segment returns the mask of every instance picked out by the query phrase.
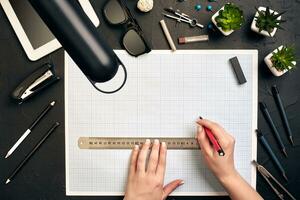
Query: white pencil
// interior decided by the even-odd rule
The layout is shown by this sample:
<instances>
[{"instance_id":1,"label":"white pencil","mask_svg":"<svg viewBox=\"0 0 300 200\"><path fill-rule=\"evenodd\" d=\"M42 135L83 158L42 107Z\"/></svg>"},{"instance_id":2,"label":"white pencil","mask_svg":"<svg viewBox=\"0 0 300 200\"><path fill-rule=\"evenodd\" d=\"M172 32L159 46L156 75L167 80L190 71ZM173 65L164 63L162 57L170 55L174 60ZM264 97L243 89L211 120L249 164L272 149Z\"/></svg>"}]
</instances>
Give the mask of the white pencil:
<instances>
[{"instance_id":1,"label":"white pencil","mask_svg":"<svg viewBox=\"0 0 300 200\"><path fill-rule=\"evenodd\" d=\"M18 140L11 148L7 153L5 157L6 158L8 158L17 148L23 141L31 132L32 130L37 124L48 112L55 104L55 101L52 101L41 113L37 118L31 125Z\"/></svg>"}]
</instances>

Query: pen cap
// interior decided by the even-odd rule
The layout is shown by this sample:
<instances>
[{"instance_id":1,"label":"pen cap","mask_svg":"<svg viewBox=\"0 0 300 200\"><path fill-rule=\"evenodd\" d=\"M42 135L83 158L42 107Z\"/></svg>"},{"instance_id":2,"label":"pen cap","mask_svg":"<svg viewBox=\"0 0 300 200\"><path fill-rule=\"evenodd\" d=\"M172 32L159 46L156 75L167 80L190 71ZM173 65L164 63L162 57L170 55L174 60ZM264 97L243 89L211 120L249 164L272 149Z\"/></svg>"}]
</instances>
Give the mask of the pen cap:
<instances>
[{"instance_id":1,"label":"pen cap","mask_svg":"<svg viewBox=\"0 0 300 200\"><path fill-rule=\"evenodd\" d=\"M272 91L273 95L279 94L279 93L278 89L276 85L273 85L272 87Z\"/></svg>"},{"instance_id":2,"label":"pen cap","mask_svg":"<svg viewBox=\"0 0 300 200\"><path fill-rule=\"evenodd\" d=\"M106 82L114 77L118 69L119 65L121 65L118 58L97 30L96 28L84 12L77 0L28 0L64 48L86 76L91 80L95 82Z\"/></svg>"},{"instance_id":3,"label":"pen cap","mask_svg":"<svg viewBox=\"0 0 300 200\"><path fill-rule=\"evenodd\" d=\"M263 102L259 102L260 109L262 110L267 109L267 107L265 103Z\"/></svg>"},{"instance_id":4,"label":"pen cap","mask_svg":"<svg viewBox=\"0 0 300 200\"><path fill-rule=\"evenodd\" d=\"M185 44L186 42L185 37L179 37L178 39L178 43L181 44Z\"/></svg>"},{"instance_id":5,"label":"pen cap","mask_svg":"<svg viewBox=\"0 0 300 200\"><path fill-rule=\"evenodd\" d=\"M261 131L257 129L256 132L258 137L264 136L263 135Z\"/></svg>"}]
</instances>

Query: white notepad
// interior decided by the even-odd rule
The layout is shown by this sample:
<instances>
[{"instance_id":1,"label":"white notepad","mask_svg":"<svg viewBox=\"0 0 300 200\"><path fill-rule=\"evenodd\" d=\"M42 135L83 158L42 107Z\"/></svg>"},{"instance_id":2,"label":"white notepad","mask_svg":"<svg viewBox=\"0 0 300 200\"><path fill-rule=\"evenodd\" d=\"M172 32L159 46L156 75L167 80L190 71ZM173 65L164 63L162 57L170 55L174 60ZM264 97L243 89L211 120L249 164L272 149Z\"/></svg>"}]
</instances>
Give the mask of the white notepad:
<instances>
[{"instance_id":1,"label":"white notepad","mask_svg":"<svg viewBox=\"0 0 300 200\"><path fill-rule=\"evenodd\" d=\"M65 86L66 182L66 195L122 195L125 189L130 155L131 150L80 150L77 143L79 137L100 136L135 137L135 136L150 137L194 137L196 128L195 120L200 116L219 122L229 132L236 138L235 157L235 166L240 173L255 189L256 181L256 174L255 167L251 165L251 161L256 158L256 139L254 131L257 125L257 50L179 50L173 53L167 50L154 50L150 53L136 58L129 55L124 51L117 50L116 53L128 69L128 80L124 88L116 94L103 94L95 90L70 57L66 53L65 60ZM206 166L198 150L168 150L165 183L178 178L182 179L186 182L171 195L222 195L227 194ZM239 85L229 61L233 56L237 56L247 80L245 84Z\"/></svg>"}]
</instances>

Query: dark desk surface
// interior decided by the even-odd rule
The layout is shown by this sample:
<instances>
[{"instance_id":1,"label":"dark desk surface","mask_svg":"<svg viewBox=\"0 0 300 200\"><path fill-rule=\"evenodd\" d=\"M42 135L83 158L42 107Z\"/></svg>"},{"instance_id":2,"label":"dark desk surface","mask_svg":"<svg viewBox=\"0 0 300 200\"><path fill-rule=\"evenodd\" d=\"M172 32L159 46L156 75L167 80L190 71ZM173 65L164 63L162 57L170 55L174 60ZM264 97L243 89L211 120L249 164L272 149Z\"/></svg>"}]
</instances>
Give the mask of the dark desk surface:
<instances>
[{"instance_id":1,"label":"dark desk surface","mask_svg":"<svg viewBox=\"0 0 300 200\"><path fill-rule=\"evenodd\" d=\"M28 60L11 27L2 9L0 9L0 199L11 200L22 199L26 200L45 199L57 200L64 199L101 199L101 197L65 197L65 190L64 111L64 92L63 79L57 84L33 99L21 105L17 105L10 100L9 95L19 82L44 62L51 60L56 64L59 76L63 77L63 50L61 49L38 61L32 62ZM259 100L266 102L282 135L289 155L288 159L284 158L277 148L275 139L260 112L258 122L259 128L264 131L286 169L290 181L285 185L295 197L300 198L300 175L299 171L300 167L299 157L300 153L300 104L298 100L300 92L300 69L296 70L291 73L279 78L272 76L263 62L264 56L281 44L296 44L298 59L300 55L300 35L299 31L300 23L300 0L280 0L274 1L250 0L234 1L243 8L246 19L246 23L241 30L237 31L227 38L218 33L212 33L209 43L200 43L178 46L178 49L259 49ZM179 3L175 0L155 0L155 7L153 11L147 14L141 14L135 8L136 0L129 0L128 3L144 30L146 35L152 43L154 49L169 49L168 45L162 33L159 22L162 17L161 12L164 7L171 6L178 8L185 12L197 16L200 22L207 24L212 14L205 11L198 12L194 11L194 5L200 1L188 0L184 3ZM287 10L283 18L289 21L282 25L286 30L279 30L274 38L268 38L262 37L250 31L250 25L255 11L254 7L260 5L269 6L278 11ZM24 141L22 146L6 161L4 157L7 151L32 121L33 116L43 107L53 99L57 100L57 106L47 115L47 120L43 120L31 135ZM59 129L52 135L11 183L7 187L4 183L10 173L37 141L56 120L62 123ZM270 91L270 86L276 83L279 87L294 135L296 147L292 148L286 137L278 111ZM91 1L102 23L99 30L108 40L112 47L120 49L119 40L122 34L122 29L109 27L104 20L100 9L106 1ZM173 20L165 19L174 38L184 35L194 35L207 33L207 30L190 29L186 24L175 24ZM267 169L282 181L283 180L262 147L258 143L258 161L264 164ZM276 199L276 197L264 180L258 174L257 189L265 199ZM219 8L226 2L222 0L212 4L215 9ZM123 199L120 197L105 197L104 199ZM175 197L174 199L200 199L194 198ZM207 5L209 1L201 1L202 7ZM201 197L201 199L224 199L228 198L209 198Z\"/></svg>"}]
</instances>

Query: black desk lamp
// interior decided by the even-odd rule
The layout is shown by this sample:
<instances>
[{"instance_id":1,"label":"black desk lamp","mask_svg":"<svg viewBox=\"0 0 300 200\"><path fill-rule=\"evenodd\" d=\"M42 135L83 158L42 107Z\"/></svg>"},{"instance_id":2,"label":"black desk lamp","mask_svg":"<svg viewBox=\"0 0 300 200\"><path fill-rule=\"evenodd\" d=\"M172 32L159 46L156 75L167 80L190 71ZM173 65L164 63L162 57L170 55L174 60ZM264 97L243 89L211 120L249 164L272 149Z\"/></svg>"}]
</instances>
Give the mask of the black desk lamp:
<instances>
[{"instance_id":1,"label":"black desk lamp","mask_svg":"<svg viewBox=\"0 0 300 200\"><path fill-rule=\"evenodd\" d=\"M126 68L100 34L98 33L96 28L84 12L77 0L28 0L64 48L97 90L106 93L112 93L116 92L122 88L126 82L127 76ZM120 65L124 70L125 77L123 82L119 88L113 91L104 91L97 87L95 83L103 83L113 78L117 72Z\"/></svg>"}]
</instances>

